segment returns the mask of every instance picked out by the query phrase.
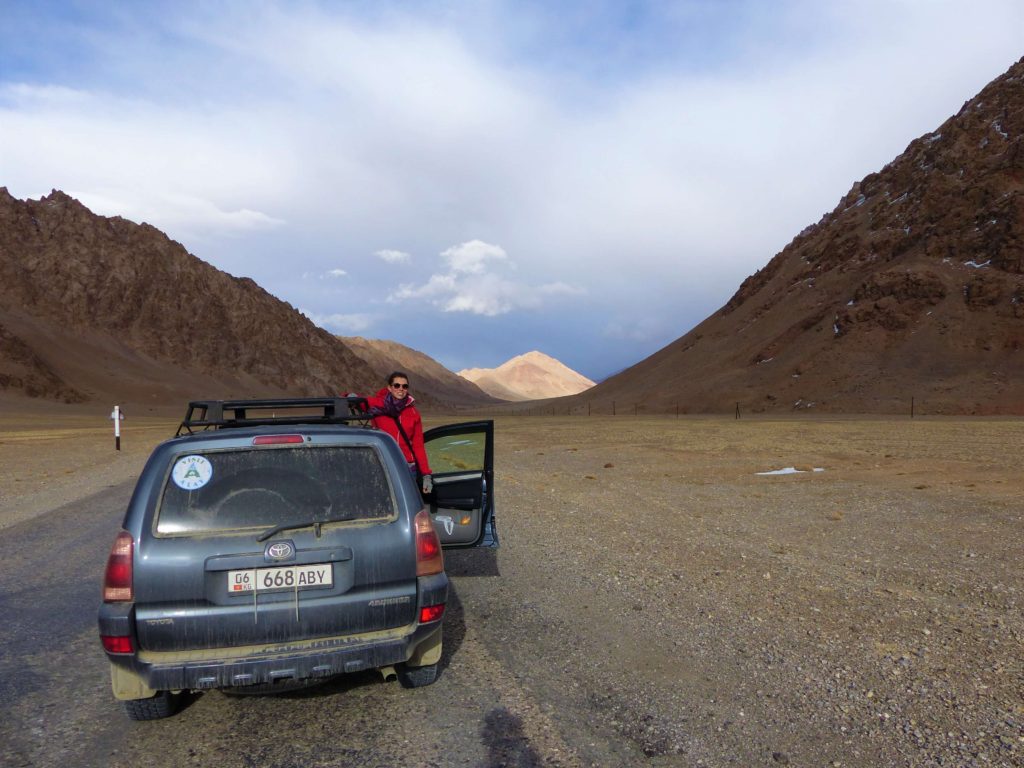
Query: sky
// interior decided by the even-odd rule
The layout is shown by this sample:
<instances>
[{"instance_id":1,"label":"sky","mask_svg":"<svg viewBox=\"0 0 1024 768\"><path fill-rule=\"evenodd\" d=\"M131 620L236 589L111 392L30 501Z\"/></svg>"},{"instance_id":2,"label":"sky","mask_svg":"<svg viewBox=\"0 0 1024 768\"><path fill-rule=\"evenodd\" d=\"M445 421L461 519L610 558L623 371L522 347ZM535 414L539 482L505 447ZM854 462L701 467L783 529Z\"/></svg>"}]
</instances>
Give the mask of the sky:
<instances>
[{"instance_id":1,"label":"sky","mask_svg":"<svg viewBox=\"0 0 1024 768\"><path fill-rule=\"evenodd\" d=\"M537 349L596 380L633 365L701 323L799 232L834 208L853 183L890 162L915 138L932 131L1024 54L1024 4L1018 0L589 0L374 0L346 2L156 2L0 0L0 184L21 200L63 190L99 214L153 224L204 261L234 275L248 277L331 333L397 340L452 368L489 367Z\"/></svg>"}]
</instances>

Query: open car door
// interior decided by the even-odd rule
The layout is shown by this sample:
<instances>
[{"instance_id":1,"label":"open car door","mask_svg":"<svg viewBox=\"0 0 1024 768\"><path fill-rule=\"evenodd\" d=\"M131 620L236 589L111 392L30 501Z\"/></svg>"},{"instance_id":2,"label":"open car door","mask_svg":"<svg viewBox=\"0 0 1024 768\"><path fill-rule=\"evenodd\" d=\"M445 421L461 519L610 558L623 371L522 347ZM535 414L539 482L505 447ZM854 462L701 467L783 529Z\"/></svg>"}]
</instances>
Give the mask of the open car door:
<instances>
[{"instance_id":1,"label":"open car door","mask_svg":"<svg viewBox=\"0 0 1024 768\"><path fill-rule=\"evenodd\" d=\"M433 493L426 499L434 525L444 548L471 547L498 547L498 538L494 518L493 473L493 420L447 425L428 430L424 434L425 447L433 474Z\"/></svg>"}]
</instances>

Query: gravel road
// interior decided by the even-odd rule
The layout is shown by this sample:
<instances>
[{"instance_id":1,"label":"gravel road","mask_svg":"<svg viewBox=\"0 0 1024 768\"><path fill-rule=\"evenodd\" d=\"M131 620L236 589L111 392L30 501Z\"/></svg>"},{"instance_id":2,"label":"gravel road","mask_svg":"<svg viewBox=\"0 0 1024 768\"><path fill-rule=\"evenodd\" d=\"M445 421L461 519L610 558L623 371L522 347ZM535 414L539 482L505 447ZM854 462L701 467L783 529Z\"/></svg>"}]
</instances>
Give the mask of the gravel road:
<instances>
[{"instance_id":1,"label":"gravel road","mask_svg":"<svg viewBox=\"0 0 1024 768\"><path fill-rule=\"evenodd\" d=\"M565 417L498 419L497 495L502 548L497 552L450 552L446 563L454 581L440 678L434 686L410 692L372 675L347 677L305 693L274 697L197 696L181 714L160 723L128 723L109 696L93 622L92 589L128 493L148 446L133 457L107 458L101 431L82 425L69 436L13 427L0 435L3 606L16 619L0 630L4 676L26 680L4 688L0 762L6 765L439 766L933 766L1024 766L1023 483L1016 466L1024 448L1024 422L1009 420L746 420ZM30 555L51 546L67 567L76 588L62 591ZM49 635L60 640L59 665L39 649ZM161 433L156 423L138 426L138 444ZM809 470L785 475L756 474L785 467Z\"/></svg>"}]
</instances>

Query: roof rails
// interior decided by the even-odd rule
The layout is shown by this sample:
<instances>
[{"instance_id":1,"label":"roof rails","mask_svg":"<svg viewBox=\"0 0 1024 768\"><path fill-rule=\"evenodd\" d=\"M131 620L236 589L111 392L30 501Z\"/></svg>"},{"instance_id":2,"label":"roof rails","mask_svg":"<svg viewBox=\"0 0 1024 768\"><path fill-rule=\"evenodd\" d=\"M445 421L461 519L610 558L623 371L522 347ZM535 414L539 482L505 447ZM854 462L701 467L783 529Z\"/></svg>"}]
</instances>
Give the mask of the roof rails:
<instances>
[{"instance_id":1,"label":"roof rails","mask_svg":"<svg viewBox=\"0 0 1024 768\"><path fill-rule=\"evenodd\" d=\"M264 425L331 424L359 423L366 425L371 417L366 411L366 398L350 395L341 397L282 399L214 400L191 401L184 419L178 428L176 437L184 433L193 434L195 429L203 430Z\"/></svg>"}]
</instances>

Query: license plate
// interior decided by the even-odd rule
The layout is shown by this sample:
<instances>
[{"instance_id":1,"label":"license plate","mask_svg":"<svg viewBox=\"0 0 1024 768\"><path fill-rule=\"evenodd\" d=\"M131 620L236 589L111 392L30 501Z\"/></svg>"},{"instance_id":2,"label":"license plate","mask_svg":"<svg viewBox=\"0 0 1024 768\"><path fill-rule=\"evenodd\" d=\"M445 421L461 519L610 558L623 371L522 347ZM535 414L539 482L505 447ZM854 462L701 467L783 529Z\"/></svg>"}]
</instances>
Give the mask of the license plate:
<instances>
[{"instance_id":1,"label":"license plate","mask_svg":"<svg viewBox=\"0 0 1024 768\"><path fill-rule=\"evenodd\" d=\"M288 566L243 570L228 571L228 593L233 594L240 594L256 592L319 588L333 586L333 575L332 564L323 564Z\"/></svg>"}]
</instances>

